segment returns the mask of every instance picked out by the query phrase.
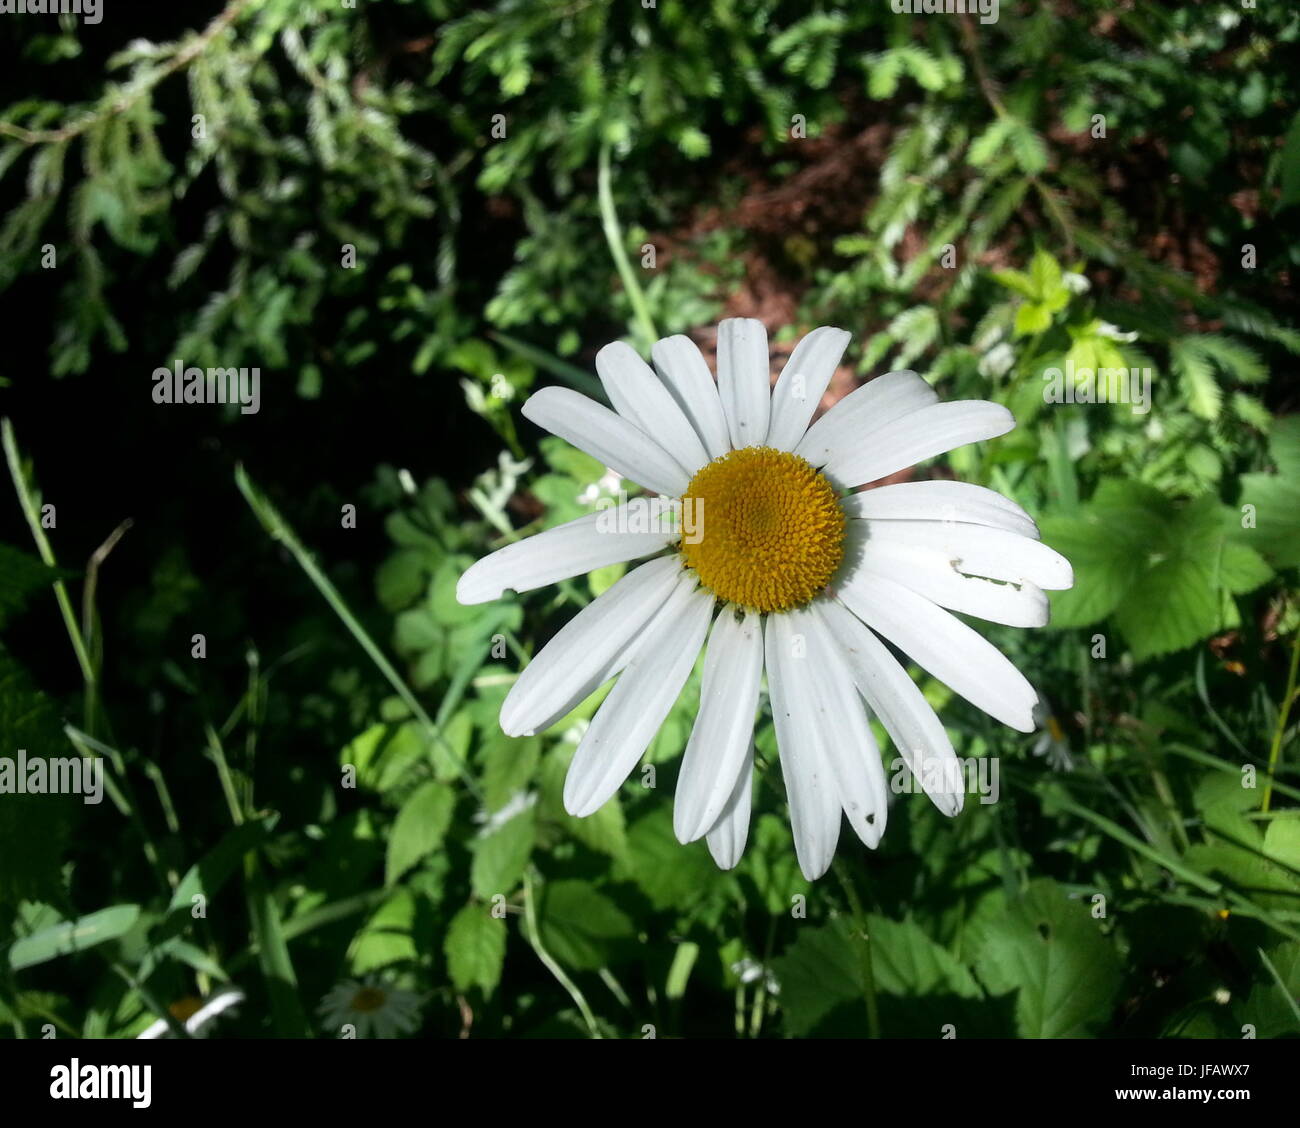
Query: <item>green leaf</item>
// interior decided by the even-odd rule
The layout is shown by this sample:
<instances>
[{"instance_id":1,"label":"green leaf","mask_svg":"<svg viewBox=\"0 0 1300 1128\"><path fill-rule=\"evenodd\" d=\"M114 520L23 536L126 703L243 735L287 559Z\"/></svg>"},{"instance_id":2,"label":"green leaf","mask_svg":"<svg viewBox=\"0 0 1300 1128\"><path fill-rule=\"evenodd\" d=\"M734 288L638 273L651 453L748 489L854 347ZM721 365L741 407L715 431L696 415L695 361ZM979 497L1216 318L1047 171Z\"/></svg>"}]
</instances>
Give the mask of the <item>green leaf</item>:
<instances>
[{"instance_id":1,"label":"green leaf","mask_svg":"<svg viewBox=\"0 0 1300 1128\"><path fill-rule=\"evenodd\" d=\"M794 849L792 836L786 821L770 813L764 813L755 820L750 840L738 871L753 883L766 911L773 916L789 913L795 896L807 896L811 887L800 871Z\"/></svg>"},{"instance_id":2,"label":"green leaf","mask_svg":"<svg viewBox=\"0 0 1300 1128\"><path fill-rule=\"evenodd\" d=\"M435 850L442 842L451 823L455 800L454 792L443 782L430 780L418 787L402 805L389 836L385 869L385 884L391 885L405 872Z\"/></svg>"},{"instance_id":3,"label":"green leaf","mask_svg":"<svg viewBox=\"0 0 1300 1128\"><path fill-rule=\"evenodd\" d=\"M473 860L471 868L471 885L476 895L488 900L495 895L508 895L519 883L532 852L536 837L536 819L534 809L530 808L517 814L490 833L476 840L473 846Z\"/></svg>"},{"instance_id":4,"label":"green leaf","mask_svg":"<svg viewBox=\"0 0 1300 1128\"><path fill-rule=\"evenodd\" d=\"M80 797L67 794L0 794L0 906L22 900L51 900L61 891L60 865L70 829L82 805ZM31 682L24 669L0 645L0 732L5 742L0 754L12 761L16 772L18 749L25 750L29 764L37 759L54 759L57 750L76 760L78 754L67 742L53 707Z\"/></svg>"},{"instance_id":5,"label":"green leaf","mask_svg":"<svg viewBox=\"0 0 1300 1128\"><path fill-rule=\"evenodd\" d=\"M383 793L398 783L405 774L425 758L428 742L419 724L413 720L402 724L376 724L365 730L340 751L340 762L342 766L350 765L356 769L356 782L361 787Z\"/></svg>"},{"instance_id":6,"label":"green leaf","mask_svg":"<svg viewBox=\"0 0 1300 1128\"><path fill-rule=\"evenodd\" d=\"M875 986L882 999L891 995L900 1002L880 1009L890 1019L885 1035L939 1035L942 1024L950 1022L965 1030L978 1025L971 1002L982 1000L983 993L971 974L949 951L931 939L915 921L895 921L872 913L867 919ZM861 938L855 934L848 918L840 916L821 928L802 927L796 940L772 965L780 984L780 998L786 1030L794 1035L855 1033L866 1027Z\"/></svg>"},{"instance_id":7,"label":"green leaf","mask_svg":"<svg viewBox=\"0 0 1300 1128\"><path fill-rule=\"evenodd\" d=\"M722 879L703 841L684 846L678 842L672 828L672 816L669 804L664 802L633 823L627 834L627 853L615 869L615 875L633 880L657 909L686 909L705 897Z\"/></svg>"},{"instance_id":8,"label":"green leaf","mask_svg":"<svg viewBox=\"0 0 1300 1128\"><path fill-rule=\"evenodd\" d=\"M1125 525L1112 523L1098 506L1084 508L1079 516L1046 518L1040 522L1040 531L1044 542L1063 554L1071 562L1074 572L1074 586L1069 590L1051 593L1052 626L1065 628L1091 625L1111 614L1128 593L1137 577L1132 562L1133 546Z\"/></svg>"},{"instance_id":9,"label":"green leaf","mask_svg":"<svg viewBox=\"0 0 1300 1128\"><path fill-rule=\"evenodd\" d=\"M1035 298L1046 307L1050 314L1065 308L1069 301L1070 293L1063 280L1063 274L1060 264L1051 254L1040 248L1035 253L1031 261L1029 275L1036 291Z\"/></svg>"},{"instance_id":10,"label":"green leaf","mask_svg":"<svg viewBox=\"0 0 1300 1128\"><path fill-rule=\"evenodd\" d=\"M1234 537L1238 542L1249 544L1278 567L1294 567L1300 565L1300 414L1275 420L1269 438L1269 453L1278 473L1251 473L1242 476L1239 506L1253 506L1252 527L1244 527Z\"/></svg>"},{"instance_id":11,"label":"green leaf","mask_svg":"<svg viewBox=\"0 0 1300 1128\"><path fill-rule=\"evenodd\" d=\"M1058 885L1048 878L1032 882L1023 895L1000 915L983 922L983 933L977 944L976 970L987 988L994 993L1016 992L1016 1019L1020 1037L1028 1038L1086 1037L1110 1015L1121 979L1120 962L1114 947L1084 904L1069 901Z\"/></svg>"},{"instance_id":12,"label":"green leaf","mask_svg":"<svg viewBox=\"0 0 1300 1128\"><path fill-rule=\"evenodd\" d=\"M1047 168L1049 157L1047 147L1040 135L1024 123L1017 121L1009 136L1010 147L1021 170L1028 176L1036 176Z\"/></svg>"},{"instance_id":13,"label":"green leaf","mask_svg":"<svg viewBox=\"0 0 1300 1128\"><path fill-rule=\"evenodd\" d=\"M896 921L870 913L867 920L872 947L874 976L880 990L904 997L934 994L954 995L966 998L979 998L983 993L969 971L946 949L935 943L919 925L912 921Z\"/></svg>"},{"instance_id":14,"label":"green leaf","mask_svg":"<svg viewBox=\"0 0 1300 1128\"><path fill-rule=\"evenodd\" d=\"M1017 309L1014 324L1014 331L1017 336L1031 336L1038 333L1044 332L1051 327L1052 321L1051 314L1046 306L1033 302L1026 302Z\"/></svg>"},{"instance_id":15,"label":"green leaf","mask_svg":"<svg viewBox=\"0 0 1300 1128\"><path fill-rule=\"evenodd\" d=\"M563 805L563 784L575 748L567 742L551 750L544 762L541 770L539 810L544 821L590 848L615 858L624 857L627 849L626 823L620 798L617 794L590 816L579 818L568 814Z\"/></svg>"},{"instance_id":16,"label":"green leaf","mask_svg":"<svg viewBox=\"0 0 1300 1128\"><path fill-rule=\"evenodd\" d=\"M1259 980L1237 1011L1238 1023L1255 1026L1255 1038L1277 1038L1300 1034L1300 952L1300 942L1292 941L1275 947L1269 951L1258 951L1262 967Z\"/></svg>"},{"instance_id":17,"label":"green leaf","mask_svg":"<svg viewBox=\"0 0 1300 1128\"><path fill-rule=\"evenodd\" d=\"M482 736L477 755L482 767L481 780L486 808L491 812L497 811L532 782L540 760L542 744L540 737L513 738L505 735L494 722Z\"/></svg>"},{"instance_id":18,"label":"green leaf","mask_svg":"<svg viewBox=\"0 0 1300 1128\"><path fill-rule=\"evenodd\" d=\"M409 888L399 885L391 897L378 907L354 939L348 955L352 973L358 975L397 963L417 959L418 953L413 933L416 920L416 898Z\"/></svg>"},{"instance_id":19,"label":"green leaf","mask_svg":"<svg viewBox=\"0 0 1300 1128\"><path fill-rule=\"evenodd\" d=\"M4 626L7 621L25 607L33 594L51 585L63 573L48 566L38 559L5 544L0 544L0 626Z\"/></svg>"},{"instance_id":20,"label":"green leaf","mask_svg":"<svg viewBox=\"0 0 1300 1128\"><path fill-rule=\"evenodd\" d=\"M1221 411L1223 395L1215 379L1213 367L1205 352L1197 346L1194 338L1185 338L1171 343L1171 366L1174 373L1183 383L1184 394L1193 413L1207 420L1217 419Z\"/></svg>"},{"instance_id":21,"label":"green leaf","mask_svg":"<svg viewBox=\"0 0 1300 1128\"><path fill-rule=\"evenodd\" d=\"M1034 283L1028 275L1021 271L1009 268L1004 270L994 271L991 276L999 284L1028 299L1035 300L1037 296L1037 290Z\"/></svg>"},{"instance_id":22,"label":"green leaf","mask_svg":"<svg viewBox=\"0 0 1300 1128\"><path fill-rule=\"evenodd\" d=\"M487 905L471 904L463 907L450 922L444 942L449 977L457 990L463 992L478 987L488 996L493 992L501 979L506 945L506 930L504 920L494 917Z\"/></svg>"},{"instance_id":23,"label":"green leaf","mask_svg":"<svg viewBox=\"0 0 1300 1128\"><path fill-rule=\"evenodd\" d=\"M795 940L781 956L772 961L774 972L780 984L780 1000L785 1030L795 1036L807 1036L840 1005L858 1005L862 999L861 961L852 948L847 921L837 918L824 927L801 927Z\"/></svg>"},{"instance_id":24,"label":"green leaf","mask_svg":"<svg viewBox=\"0 0 1300 1128\"><path fill-rule=\"evenodd\" d=\"M978 167L984 167L991 163L998 154L1017 124L1014 120L1006 117L997 117L969 147L967 157L969 164Z\"/></svg>"},{"instance_id":25,"label":"green leaf","mask_svg":"<svg viewBox=\"0 0 1300 1128\"><path fill-rule=\"evenodd\" d=\"M211 909L215 896L241 865L245 854L264 844L279 818L276 813L251 820L227 832L220 842L187 871L175 888L164 921L159 925L155 940L161 941L182 931L192 918L195 896L202 896L206 902L205 910Z\"/></svg>"},{"instance_id":26,"label":"green leaf","mask_svg":"<svg viewBox=\"0 0 1300 1128\"><path fill-rule=\"evenodd\" d=\"M37 965L58 957L82 951L122 936L134 926L140 915L139 905L127 904L110 907L71 921L64 921L17 940L9 948L9 962L12 969L18 970Z\"/></svg>"},{"instance_id":27,"label":"green leaf","mask_svg":"<svg viewBox=\"0 0 1300 1128\"><path fill-rule=\"evenodd\" d=\"M582 880L549 881L543 888L539 900L539 928L543 944L550 953L561 962L576 970L598 970L610 964L615 942L633 939L636 930L632 920L607 897Z\"/></svg>"},{"instance_id":28,"label":"green leaf","mask_svg":"<svg viewBox=\"0 0 1300 1128\"><path fill-rule=\"evenodd\" d=\"M1111 614L1137 659L1141 660L1191 646L1233 620L1236 611L1228 596L1253 590L1268 579L1272 572L1257 552L1237 550L1229 540L1231 514L1210 494L1178 506L1145 486L1113 479L1105 483L1079 515L1043 521L1044 540L1070 558L1075 570L1075 587L1069 592L1052 593L1053 624L1061 627L1086 626Z\"/></svg>"}]
</instances>

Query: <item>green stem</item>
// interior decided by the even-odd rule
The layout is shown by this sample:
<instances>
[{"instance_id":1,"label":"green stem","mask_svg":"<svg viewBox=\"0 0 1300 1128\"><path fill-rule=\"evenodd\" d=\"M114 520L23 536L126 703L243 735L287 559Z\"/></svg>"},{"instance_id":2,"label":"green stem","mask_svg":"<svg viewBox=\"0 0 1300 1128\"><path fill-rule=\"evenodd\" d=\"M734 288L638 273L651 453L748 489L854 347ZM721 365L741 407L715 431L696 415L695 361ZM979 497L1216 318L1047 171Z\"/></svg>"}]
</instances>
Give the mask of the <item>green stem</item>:
<instances>
[{"instance_id":1,"label":"green stem","mask_svg":"<svg viewBox=\"0 0 1300 1128\"><path fill-rule=\"evenodd\" d=\"M859 955L868 1025L869 1037L875 1039L881 1038L881 1030L876 992L870 935L862 905L845 864L837 857L833 864L836 875L846 895L854 921L855 930L860 938Z\"/></svg>"},{"instance_id":2,"label":"green stem","mask_svg":"<svg viewBox=\"0 0 1300 1128\"><path fill-rule=\"evenodd\" d=\"M120 786L106 768L104 772L104 787L114 805L124 817L128 819L138 835L143 853L154 872L165 895L170 896L176 882L163 863L152 836L141 813L141 806L127 776L124 758L118 750L79 730L70 724L64 724L64 732L70 742L88 762L98 758L107 760L120 777Z\"/></svg>"},{"instance_id":3,"label":"green stem","mask_svg":"<svg viewBox=\"0 0 1300 1128\"><path fill-rule=\"evenodd\" d=\"M542 962L574 1001L582 1016L592 1039L602 1039L595 1017L581 991L560 965L547 951L542 943L537 926L531 871L525 870L523 881L526 938Z\"/></svg>"},{"instance_id":4,"label":"green stem","mask_svg":"<svg viewBox=\"0 0 1300 1128\"><path fill-rule=\"evenodd\" d=\"M165 1022L170 1032L176 1037L182 1039L190 1039L192 1036L184 1025L178 1021L167 1007L163 1005L143 983L138 981L128 968L115 961L107 959L108 966L116 974L133 990L139 995L146 1007Z\"/></svg>"},{"instance_id":5,"label":"green stem","mask_svg":"<svg viewBox=\"0 0 1300 1128\"><path fill-rule=\"evenodd\" d=\"M343 598L272 504L252 481L241 464L235 470L236 484L268 534L286 547L332 609L431 738L443 748L472 793L482 802L481 790L462 758L444 739L440 725L435 723L382 651L350 610Z\"/></svg>"},{"instance_id":6,"label":"green stem","mask_svg":"<svg viewBox=\"0 0 1300 1128\"><path fill-rule=\"evenodd\" d=\"M225 799L234 825L239 826L245 822L243 810L236 791L232 774L221 741L210 724L205 726L210 756L216 766Z\"/></svg>"},{"instance_id":7,"label":"green stem","mask_svg":"<svg viewBox=\"0 0 1300 1128\"><path fill-rule=\"evenodd\" d=\"M26 476L23 471L11 423L7 418L0 422L0 435L9 469L20 503L42 560L49 568L57 567L57 562L41 524ZM85 682L87 694L93 696L96 675L65 585L61 579L55 579L53 586L63 619Z\"/></svg>"},{"instance_id":8,"label":"green stem","mask_svg":"<svg viewBox=\"0 0 1300 1128\"><path fill-rule=\"evenodd\" d=\"M1269 756L1266 781L1261 807L1261 812L1269 812L1275 773L1280 754L1285 730L1291 707L1296 695L1298 667L1300 669L1300 630L1298 630L1293 641L1291 659L1286 690L1280 707Z\"/></svg>"},{"instance_id":9,"label":"green stem","mask_svg":"<svg viewBox=\"0 0 1300 1128\"><path fill-rule=\"evenodd\" d=\"M614 262L632 306L637 327L644 349L648 351L659 338L644 293L628 258L624 242L622 229L617 216L611 189L610 166L610 147L607 141L600 149L598 169L598 197L603 229Z\"/></svg>"},{"instance_id":10,"label":"green stem","mask_svg":"<svg viewBox=\"0 0 1300 1128\"><path fill-rule=\"evenodd\" d=\"M1180 880L1212 896L1222 898L1237 908L1248 908L1253 916L1291 940L1300 940L1300 933L1289 927L1271 912L1227 886L1192 869L1177 859L1165 854L1144 842L1111 820L1082 806L1063 794L1053 797L1059 807L1089 822L1134 852L1164 868Z\"/></svg>"}]
</instances>

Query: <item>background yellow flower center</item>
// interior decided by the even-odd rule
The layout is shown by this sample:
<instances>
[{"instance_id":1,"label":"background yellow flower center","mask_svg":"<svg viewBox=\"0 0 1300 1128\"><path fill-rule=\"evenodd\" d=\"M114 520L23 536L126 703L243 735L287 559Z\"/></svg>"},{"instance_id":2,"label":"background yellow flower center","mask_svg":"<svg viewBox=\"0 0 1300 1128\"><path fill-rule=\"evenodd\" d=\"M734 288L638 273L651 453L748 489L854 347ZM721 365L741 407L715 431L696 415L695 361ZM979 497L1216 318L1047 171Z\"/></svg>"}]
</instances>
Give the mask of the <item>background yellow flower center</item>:
<instances>
[{"instance_id":1,"label":"background yellow flower center","mask_svg":"<svg viewBox=\"0 0 1300 1128\"><path fill-rule=\"evenodd\" d=\"M798 455L765 447L749 447L731 452L703 466L691 480L683 497L686 513L694 511L700 535L693 545L688 531L680 550L686 564L697 572L701 584L722 599L762 612L787 610L807 604L829 581L842 559L846 519L826 478Z\"/></svg>"},{"instance_id":2,"label":"background yellow flower center","mask_svg":"<svg viewBox=\"0 0 1300 1128\"><path fill-rule=\"evenodd\" d=\"M386 993L381 989L373 987L361 987L353 997L350 1005L352 1010L364 1013L370 1013L380 1010L384 1005L387 999Z\"/></svg>"}]
</instances>

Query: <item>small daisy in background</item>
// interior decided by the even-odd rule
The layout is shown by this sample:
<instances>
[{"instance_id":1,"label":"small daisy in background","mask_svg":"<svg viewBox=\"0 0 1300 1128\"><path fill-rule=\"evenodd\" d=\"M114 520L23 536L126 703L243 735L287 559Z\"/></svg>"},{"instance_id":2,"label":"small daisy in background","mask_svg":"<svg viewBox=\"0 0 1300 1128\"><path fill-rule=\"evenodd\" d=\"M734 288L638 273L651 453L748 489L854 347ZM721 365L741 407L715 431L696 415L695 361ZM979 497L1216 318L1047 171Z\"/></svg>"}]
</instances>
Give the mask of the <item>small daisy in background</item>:
<instances>
[{"instance_id":1,"label":"small daisy in background","mask_svg":"<svg viewBox=\"0 0 1300 1128\"><path fill-rule=\"evenodd\" d=\"M1036 691L1004 655L951 611L1011 626L1038 627L1049 621L1046 590L1072 586L1070 562L1040 541L1037 527L1022 507L990 489L954 481L910 482L851 492L966 444L1004 435L1016 425L1006 406L984 401L943 402L915 371L890 372L851 392L816 421L812 420L851 337L841 329L821 326L799 341L773 388L765 325L754 319L727 319L718 326L717 383L695 343L680 334L654 344L654 370L625 342L601 348L595 367L613 410L569 388L544 387L521 407L524 417L591 455L612 472L670 500L672 512L637 497L508 545L472 565L457 582L461 604L481 604L621 563L648 558L585 607L536 654L504 699L499 720L505 734L524 737L548 729L604 683L617 679L581 736L564 784L564 808L577 818L592 815L613 796L642 757L704 652L699 711L684 754L674 805L674 832L683 844L703 838L720 868L735 867L748 839L754 759L753 732L764 683L770 703L799 867L810 881L830 867L843 822L871 849L884 834L890 793L868 717L875 715L935 805L951 817L964 805L964 781L952 744L937 716L884 639L979 709L1020 732L1033 733Z\"/></svg>"},{"instance_id":2,"label":"small daisy in background","mask_svg":"<svg viewBox=\"0 0 1300 1128\"><path fill-rule=\"evenodd\" d=\"M1074 766L1068 743L1062 728L1045 697L1040 695L1039 701L1034 710L1034 718L1039 730L1037 738L1032 748L1033 755L1045 758L1048 766L1053 770L1061 772L1070 772Z\"/></svg>"},{"instance_id":3,"label":"small daisy in background","mask_svg":"<svg viewBox=\"0 0 1300 1128\"><path fill-rule=\"evenodd\" d=\"M318 1008L324 1027L335 1034L346 1033L345 1027L351 1026L355 1037L393 1038L414 1032L420 1025L421 998L416 994L387 985L373 975L361 981L347 980L336 985L322 1000Z\"/></svg>"}]
</instances>

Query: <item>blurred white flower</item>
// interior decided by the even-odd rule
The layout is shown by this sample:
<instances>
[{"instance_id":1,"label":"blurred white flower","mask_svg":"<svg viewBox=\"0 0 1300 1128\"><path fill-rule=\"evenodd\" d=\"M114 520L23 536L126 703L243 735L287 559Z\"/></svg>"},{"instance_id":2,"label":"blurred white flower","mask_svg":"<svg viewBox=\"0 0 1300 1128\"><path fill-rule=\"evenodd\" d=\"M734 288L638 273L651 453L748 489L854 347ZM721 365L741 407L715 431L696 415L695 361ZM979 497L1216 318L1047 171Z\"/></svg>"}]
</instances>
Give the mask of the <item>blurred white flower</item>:
<instances>
[{"instance_id":1,"label":"blurred white flower","mask_svg":"<svg viewBox=\"0 0 1300 1128\"><path fill-rule=\"evenodd\" d=\"M1059 722L1050 709L1045 697L1041 696L1034 710L1034 718L1039 727L1038 737L1032 749L1033 755L1045 758L1049 767L1055 771L1068 772L1072 770L1073 761L1066 738Z\"/></svg>"},{"instance_id":2,"label":"blurred white flower","mask_svg":"<svg viewBox=\"0 0 1300 1128\"><path fill-rule=\"evenodd\" d=\"M178 1022L183 1022L186 1030L193 1037L200 1038L206 1035L207 1029L219 1015L228 1012L233 1016L232 1008L245 999L242 991L233 987L221 988L206 1000L195 998L183 998L167 1008ZM159 1019L138 1035L138 1039L156 1039L174 1037L166 1020Z\"/></svg>"},{"instance_id":3,"label":"blurred white flower","mask_svg":"<svg viewBox=\"0 0 1300 1128\"><path fill-rule=\"evenodd\" d=\"M762 964L747 957L732 965L731 970L739 979L741 983L747 985L762 980L767 993L773 995L780 994L780 984L773 972Z\"/></svg>"},{"instance_id":4,"label":"blurred white flower","mask_svg":"<svg viewBox=\"0 0 1300 1128\"><path fill-rule=\"evenodd\" d=\"M363 981L347 980L334 987L322 1000L318 1010L325 1028L337 1034L346 1025L354 1026L357 1037L391 1038L414 1031L419 1025L420 998L413 993L387 986L371 975Z\"/></svg>"},{"instance_id":5,"label":"blurred white flower","mask_svg":"<svg viewBox=\"0 0 1300 1128\"><path fill-rule=\"evenodd\" d=\"M580 504L592 505L603 497L617 497L621 488L622 476L616 471L606 468L604 474L596 481L588 484L576 499Z\"/></svg>"},{"instance_id":6,"label":"blurred white flower","mask_svg":"<svg viewBox=\"0 0 1300 1128\"><path fill-rule=\"evenodd\" d=\"M1122 343L1130 343L1138 339L1138 333L1134 331L1124 332L1110 322L1100 322L1096 331L1098 336Z\"/></svg>"},{"instance_id":7,"label":"blurred white flower","mask_svg":"<svg viewBox=\"0 0 1300 1128\"><path fill-rule=\"evenodd\" d=\"M990 349L980 360L978 366L979 373L987 378L1001 377L1009 371L1015 362L1015 353L1013 348L1008 342L1003 342Z\"/></svg>"},{"instance_id":8,"label":"blurred white flower","mask_svg":"<svg viewBox=\"0 0 1300 1128\"><path fill-rule=\"evenodd\" d=\"M495 812L481 810L474 815L474 820L481 825L480 836L488 836L517 815L533 807L537 801L537 793L521 790L511 797L505 805Z\"/></svg>"}]
</instances>

